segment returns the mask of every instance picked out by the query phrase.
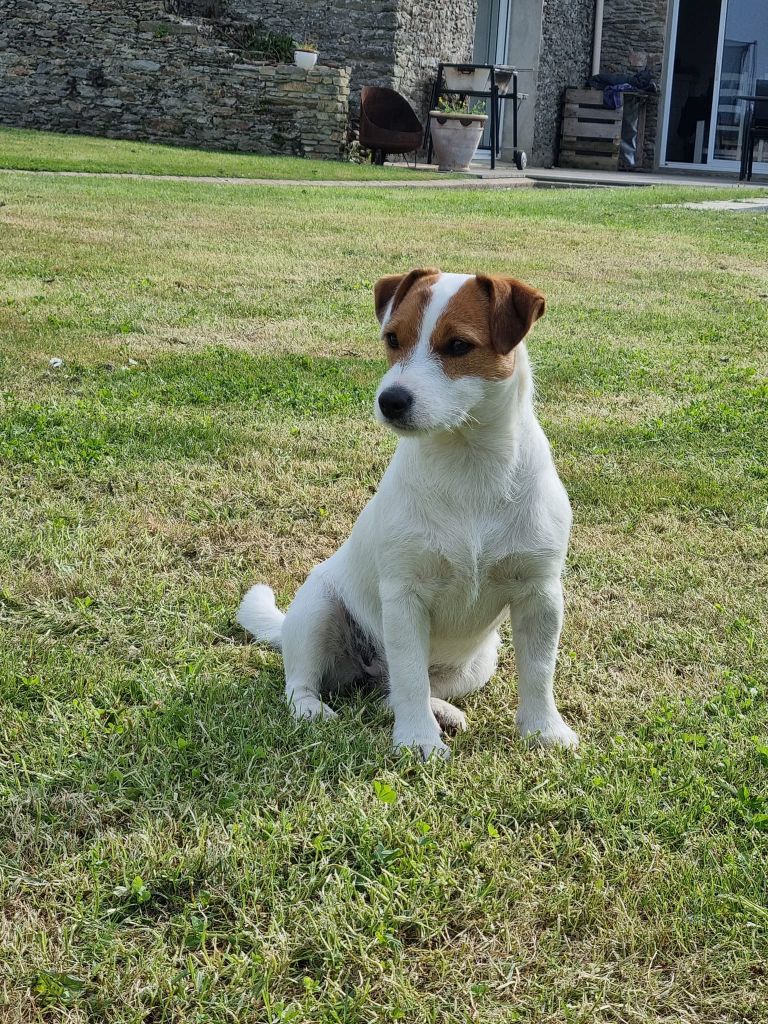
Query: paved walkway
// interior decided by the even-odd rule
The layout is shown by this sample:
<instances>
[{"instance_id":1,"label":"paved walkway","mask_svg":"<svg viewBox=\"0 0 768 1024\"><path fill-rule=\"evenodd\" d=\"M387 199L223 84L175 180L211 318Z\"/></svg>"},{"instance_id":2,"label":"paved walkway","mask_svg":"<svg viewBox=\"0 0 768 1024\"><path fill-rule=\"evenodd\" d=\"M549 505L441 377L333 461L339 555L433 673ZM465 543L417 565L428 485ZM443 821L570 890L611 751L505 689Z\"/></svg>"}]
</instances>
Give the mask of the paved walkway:
<instances>
[{"instance_id":1,"label":"paved walkway","mask_svg":"<svg viewBox=\"0 0 768 1024\"><path fill-rule=\"evenodd\" d=\"M350 180L227 177L107 172L35 170L0 168L0 173L25 173L49 176L88 178L105 178L198 183L243 186L395 189L400 188L477 190L539 187L646 187L654 185L696 187L741 188L768 188L768 181L740 182L732 177L701 175L594 171L559 168L528 168L525 173L517 171L512 165L500 167L493 170L473 165L465 178L360 179Z\"/></svg>"},{"instance_id":2,"label":"paved walkway","mask_svg":"<svg viewBox=\"0 0 768 1024\"><path fill-rule=\"evenodd\" d=\"M699 210L722 210L734 212L757 212L768 213L768 198L764 199L743 199L714 201L688 202L677 204L661 204L666 208L683 208Z\"/></svg>"},{"instance_id":3,"label":"paved walkway","mask_svg":"<svg viewBox=\"0 0 768 1024\"><path fill-rule=\"evenodd\" d=\"M522 175L487 178L468 178L396 179L345 180L279 179L177 175L160 175L133 173L72 171L31 170L0 168L1 173L26 173L38 175L63 177L125 179L154 181L187 182L222 185L253 186L344 188L412 188L455 189L498 189L522 187L533 187L534 181Z\"/></svg>"},{"instance_id":4,"label":"paved walkway","mask_svg":"<svg viewBox=\"0 0 768 1024\"><path fill-rule=\"evenodd\" d=\"M605 187L618 186L637 186L641 187L656 186L712 187L721 188L768 188L768 181L764 178L747 182L739 182L736 176L670 172L645 172L582 170L563 168L550 168L544 169L528 168L525 173L540 185L561 186L601 186Z\"/></svg>"},{"instance_id":5,"label":"paved walkway","mask_svg":"<svg viewBox=\"0 0 768 1024\"><path fill-rule=\"evenodd\" d=\"M649 172L615 171L563 168L542 168L529 166L523 174L538 184L563 187L630 186L649 186L653 185L670 186L736 188L768 188L768 175L757 175L752 182L739 182L735 174L707 172L691 172L675 170ZM512 163L499 161L492 171L488 162L477 160L471 164L468 174L483 179L506 178L523 175ZM429 165L418 163L416 169L425 171L435 169Z\"/></svg>"}]
</instances>

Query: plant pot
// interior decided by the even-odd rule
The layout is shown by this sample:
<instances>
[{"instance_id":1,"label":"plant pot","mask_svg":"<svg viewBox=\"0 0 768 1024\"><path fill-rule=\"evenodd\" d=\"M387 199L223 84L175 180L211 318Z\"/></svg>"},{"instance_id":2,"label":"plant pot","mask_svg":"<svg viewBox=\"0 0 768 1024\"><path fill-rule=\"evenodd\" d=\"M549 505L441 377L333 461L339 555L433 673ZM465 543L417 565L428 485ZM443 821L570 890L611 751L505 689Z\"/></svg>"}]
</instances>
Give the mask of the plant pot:
<instances>
[{"instance_id":1,"label":"plant pot","mask_svg":"<svg viewBox=\"0 0 768 1024\"><path fill-rule=\"evenodd\" d=\"M308 70L314 67L318 58L317 52L304 50L294 50L294 60L296 65L303 69Z\"/></svg>"},{"instance_id":2,"label":"plant pot","mask_svg":"<svg viewBox=\"0 0 768 1024\"><path fill-rule=\"evenodd\" d=\"M443 65L443 76L445 83L445 88L449 90L457 90L461 92L479 92L488 91L490 87L490 68L476 68L466 65Z\"/></svg>"},{"instance_id":3,"label":"plant pot","mask_svg":"<svg viewBox=\"0 0 768 1024\"><path fill-rule=\"evenodd\" d=\"M430 128L434 151L440 171L459 171L466 170L474 156L483 133L487 115L466 113L448 113L432 110L430 114Z\"/></svg>"}]
</instances>

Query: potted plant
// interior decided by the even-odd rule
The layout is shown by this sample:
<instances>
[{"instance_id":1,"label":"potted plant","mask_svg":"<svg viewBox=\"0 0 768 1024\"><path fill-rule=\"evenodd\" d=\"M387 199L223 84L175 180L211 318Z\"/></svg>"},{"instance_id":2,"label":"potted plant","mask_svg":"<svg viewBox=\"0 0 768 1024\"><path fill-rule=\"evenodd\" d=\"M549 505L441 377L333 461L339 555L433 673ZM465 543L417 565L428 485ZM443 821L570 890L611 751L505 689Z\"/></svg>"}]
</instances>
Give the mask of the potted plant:
<instances>
[{"instance_id":1,"label":"potted plant","mask_svg":"<svg viewBox=\"0 0 768 1024\"><path fill-rule=\"evenodd\" d=\"M485 112L485 104L482 100L470 106L467 101L451 101L441 97L438 103L438 109L430 111L430 131L439 171L467 170L480 142L487 119Z\"/></svg>"},{"instance_id":2,"label":"potted plant","mask_svg":"<svg viewBox=\"0 0 768 1024\"><path fill-rule=\"evenodd\" d=\"M303 69L308 70L315 66L318 58L317 46L308 40L300 43L296 44L294 51L294 60L296 65Z\"/></svg>"}]
</instances>

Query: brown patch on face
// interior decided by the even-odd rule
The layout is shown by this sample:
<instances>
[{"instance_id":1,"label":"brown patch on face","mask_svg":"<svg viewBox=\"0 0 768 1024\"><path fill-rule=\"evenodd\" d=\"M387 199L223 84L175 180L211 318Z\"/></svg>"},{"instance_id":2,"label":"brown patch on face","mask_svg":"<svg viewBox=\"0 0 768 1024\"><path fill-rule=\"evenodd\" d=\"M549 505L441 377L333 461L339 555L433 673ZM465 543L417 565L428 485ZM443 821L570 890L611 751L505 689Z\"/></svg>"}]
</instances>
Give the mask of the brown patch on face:
<instances>
[{"instance_id":1,"label":"brown patch on face","mask_svg":"<svg viewBox=\"0 0 768 1024\"><path fill-rule=\"evenodd\" d=\"M385 341L390 334L396 339L397 347L386 344L386 354L390 366L406 357L417 343L424 312L429 300L431 287L440 275L438 270L413 270L410 274L381 279L375 286L377 315L381 321L391 301L391 312L386 322L382 322Z\"/></svg>"},{"instance_id":2,"label":"brown patch on face","mask_svg":"<svg viewBox=\"0 0 768 1024\"><path fill-rule=\"evenodd\" d=\"M434 269L414 269L406 274L390 275L381 278L374 284L374 297L376 314L381 324L388 309L391 315L415 283L425 277L434 277L439 275L441 271Z\"/></svg>"},{"instance_id":3,"label":"brown patch on face","mask_svg":"<svg viewBox=\"0 0 768 1024\"><path fill-rule=\"evenodd\" d=\"M535 289L515 279L479 275L468 280L449 301L437 322L429 344L439 358L444 372L450 378L474 376L490 380L508 379L515 370L515 346L525 337L533 323L544 313L545 297ZM461 355L462 343L468 343L473 347Z\"/></svg>"}]
</instances>

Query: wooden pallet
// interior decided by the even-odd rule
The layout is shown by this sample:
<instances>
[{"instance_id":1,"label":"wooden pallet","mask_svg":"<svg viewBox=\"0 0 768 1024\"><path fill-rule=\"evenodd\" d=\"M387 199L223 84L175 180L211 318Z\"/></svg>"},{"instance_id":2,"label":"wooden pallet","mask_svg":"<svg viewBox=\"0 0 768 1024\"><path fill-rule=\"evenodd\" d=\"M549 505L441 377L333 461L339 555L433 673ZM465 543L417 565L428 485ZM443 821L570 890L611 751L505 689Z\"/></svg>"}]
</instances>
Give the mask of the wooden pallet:
<instances>
[{"instance_id":1,"label":"wooden pallet","mask_svg":"<svg viewBox=\"0 0 768 1024\"><path fill-rule=\"evenodd\" d=\"M617 170L619 165L623 110L613 110L603 106L603 94L601 90L566 89L559 159L559 166L578 168Z\"/></svg>"}]
</instances>

